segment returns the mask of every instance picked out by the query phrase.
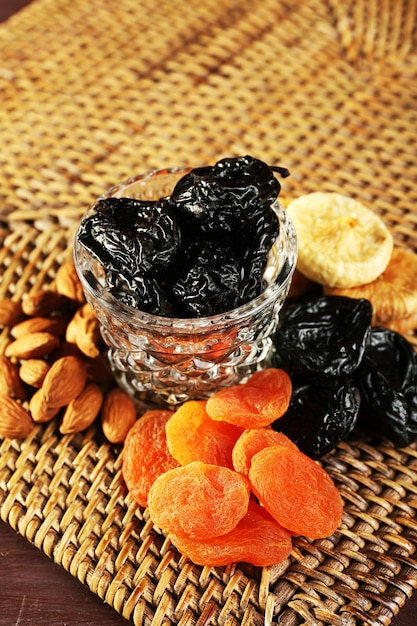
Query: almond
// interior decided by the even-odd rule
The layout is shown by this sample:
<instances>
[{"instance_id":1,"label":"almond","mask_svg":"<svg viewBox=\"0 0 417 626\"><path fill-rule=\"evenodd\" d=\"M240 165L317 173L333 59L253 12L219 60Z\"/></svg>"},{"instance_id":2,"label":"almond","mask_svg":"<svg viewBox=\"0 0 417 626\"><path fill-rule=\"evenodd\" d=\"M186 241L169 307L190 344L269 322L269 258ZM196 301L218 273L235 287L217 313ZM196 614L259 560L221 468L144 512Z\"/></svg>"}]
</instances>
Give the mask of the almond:
<instances>
[{"instance_id":1,"label":"almond","mask_svg":"<svg viewBox=\"0 0 417 626\"><path fill-rule=\"evenodd\" d=\"M100 343L101 339L100 326L99 322L89 304L86 304L77 310L67 327L66 336L66 340L71 343L75 343L83 354L91 358L97 357L100 353Z\"/></svg>"},{"instance_id":2,"label":"almond","mask_svg":"<svg viewBox=\"0 0 417 626\"><path fill-rule=\"evenodd\" d=\"M19 376L19 371L18 366L5 356L1 354L0 359L0 394L7 395L14 398L21 399L25 399L27 394L23 383Z\"/></svg>"},{"instance_id":3,"label":"almond","mask_svg":"<svg viewBox=\"0 0 417 626\"><path fill-rule=\"evenodd\" d=\"M5 355L8 357L12 357L20 359L38 358L47 356L53 352L59 345L59 339L50 333L44 332L36 332L20 337L8 345L5 350Z\"/></svg>"},{"instance_id":4,"label":"almond","mask_svg":"<svg viewBox=\"0 0 417 626\"><path fill-rule=\"evenodd\" d=\"M65 406L80 394L86 384L87 376L86 368L83 361L79 358L75 356L66 356L54 361L45 377L42 387L44 391L46 402L53 407L60 407Z\"/></svg>"},{"instance_id":5,"label":"almond","mask_svg":"<svg viewBox=\"0 0 417 626\"><path fill-rule=\"evenodd\" d=\"M47 332L58 337L65 335L68 319L61 317L43 317L38 316L34 317L31 317L13 326L11 330L11 335L16 339L25 335L37 332Z\"/></svg>"},{"instance_id":6,"label":"almond","mask_svg":"<svg viewBox=\"0 0 417 626\"><path fill-rule=\"evenodd\" d=\"M30 293L25 296L22 302L22 309L25 314L29 316L47 316L54 312L63 308L68 302L66 297L50 289L46 289Z\"/></svg>"},{"instance_id":7,"label":"almond","mask_svg":"<svg viewBox=\"0 0 417 626\"><path fill-rule=\"evenodd\" d=\"M36 388L40 388L42 385L45 377L50 367L47 361L40 359L28 359L22 361L19 371L19 376L22 381L27 384Z\"/></svg>"},{"instance_id":8,"label":"almond","mask_svg":"<svg viewBox=\"0 0 417 626\"><path fill-rule=\"evenodd\" d=\"M58 293L68 298L81 304L85 302L84 292L80 281L77 274L73 260L68 260L61 265L56 274L55 282L56 290Z\"/></svg>"},{"instance_id":9,"label":"almond","mask_svg":"<svg viewBox=\"0 0 417 626\"><path fill-rule=\"evenodd\" d=\"M103 394L99 386L94 383L89 383L79 395L69 403L64 413L60 429L61 434L68 434L82 431L89 427L94 421L99 413L103 400Z\"/></svg>"},{"instance_id":10,"label":"almond","mask_svg":"<svg viewBox=\"0 0 417 626\"><path fill-rule=\"evenodd\" d=\"M133 401L128 394L121 389L117 387L107 392L105 396L101 412L102 429L104 434L110 443L122 443L125 439L128 432L136 420L136 409Z\"/></svg>"},{"instance_id":11,"label":"almond","mask_svg":"<svg viewBox=\"0 0 417 626\"><path fill-rule=\"evenodd\" d=\"M46 400L44 390L41 388L35 392L31 398L29 405L29 411L31 415L34 422L40 423L49 422L56 416L59 411L61 407L53 407L48 404Z\"/></svg>"},{"instance_id":12,"label":"almond","mask_svg":"<svg viewBox=\"0 0 417 626\"><path fill-rule=\"evenodd\" d=\"M16 324L22 320L25 316L22 310L21 302L16 302L9 299L0 299L0 326L12 326Z\"/></svg>"},{"instance_id":13,"label":"almond","mask_svg":"<svg viewBox=\"0 0 417 626\"><path fill-rule=\"evenodd\" d=\"M23 438L29 435L33 429L34 424L27 410L15 400L6 395L0 395L0 435L6 438Z\"/></svg>"}]
</instances>

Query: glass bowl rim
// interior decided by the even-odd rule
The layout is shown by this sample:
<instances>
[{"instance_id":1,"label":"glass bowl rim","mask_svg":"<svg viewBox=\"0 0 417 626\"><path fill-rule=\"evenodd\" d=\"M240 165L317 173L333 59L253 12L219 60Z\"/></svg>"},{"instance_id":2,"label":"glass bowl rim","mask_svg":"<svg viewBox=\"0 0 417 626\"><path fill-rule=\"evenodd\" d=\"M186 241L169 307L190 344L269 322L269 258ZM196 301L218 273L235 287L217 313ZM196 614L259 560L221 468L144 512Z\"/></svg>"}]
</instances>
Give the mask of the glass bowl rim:
<instances>
[{"instance_id":1,"label":"glass bowl rim","mask_svg":"<svg viewBox=\"0 0 417 626\"><path fill-rule=\"evenodd\" d=\"M151 324L156 326L182 329L186 331L204 329L208 326L223 326L226 322L237 321L247 317L251 317L274 301L279 293L285 290L295 270L297 258L297 240L294 225L278 198L273 202L278 204L279 210L280 228L284 229L286 244L290 240L291 250L287 252L283 265L272 283L267 286L262 293L255 298L233 309L210 316L180 318L156 315L136 308L121 302L106 290L97 288L98 280L94 277L95 285L90 282L85 275L80 262L82 251L93 258L78 240L78 233L81 222L92 212L98 201L114 196L141 182L145 182L157 176L183 174L195 168L189 166L180 166L170 168L150 170L142 174L134 175L111 187L95 200L82 216L74 237L73 255L77 272L83 287L93 300L97 299L108 311L110 307L129 321L144 322L147 326ZM288 252L292 253L292 262L288 260ZM285 215L285 221L282 220L281 215Z\"/></svg>"}]
</instances>

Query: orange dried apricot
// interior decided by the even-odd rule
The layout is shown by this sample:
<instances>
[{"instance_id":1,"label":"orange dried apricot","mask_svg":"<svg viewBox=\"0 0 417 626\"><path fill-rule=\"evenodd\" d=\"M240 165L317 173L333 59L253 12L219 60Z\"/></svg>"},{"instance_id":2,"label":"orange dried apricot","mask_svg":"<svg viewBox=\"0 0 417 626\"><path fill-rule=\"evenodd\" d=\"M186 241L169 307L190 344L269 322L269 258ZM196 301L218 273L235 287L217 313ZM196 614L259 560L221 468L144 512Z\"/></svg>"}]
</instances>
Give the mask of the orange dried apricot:
<instances>
[{"instance_id":1,"label":"orange dried apricot","mask_svg":"<svg viewBox=\"0 0 417 626\"><path fill-rule=\"evenodd\" d=\"M225 421L247 429L267 426L284 414L288 407L291 398L292 388L290 377L284 370L276 368L269 368L252 374L245 383L236 385L220 390L207 400L206 410L211 419Z\"/></svg>"},{"instance_id":2,"label":"orange dried apricot","mask_svg":"<svg viewBox=\"0 0 417 626\"><path fill-rule=\"evenodd\" d=\"M148 507L151 521L170 537L174 546L195 563L204 566L221 566L236 562L246 562L260 567L273 565L286 559L292 551L292 536L301 535L314 539L327 537L334 533L341 521L343 512L342 499L330 476L320 464L306 455L284 434L273 430L270 424L284 414L288 407L292 391L291 380L283 369L270 368L253 374L246 383L219 391L208 400L189 400L174 412L165 410L148 411L130 430L124 443L123 474L128 489L139 504Z\"/></svg>"},{"instance_id":3,"label":"orange dried apricot","mask_svg":"<svg viewBox=\"0 0 417 626\"><path fill-rule=\"evenodd\" d=\"M297 447L285 434L272 430L271 428L265 427L266 428L245 429L235 444L232 451L232 456L233 466L235 470L243 474L248 475L252 457L263 448L274 445L288 445Z\"/></svg>"},{"instance_id":4,"label":"orange dried apricot","mask_svg":"<svg viewBox=\"0 0 417 626\"><path fill-rule=\"evenodd\" d=\"M253 456L249 473L249 479L252 490L261 503L279 524L295 534L301 535L314 539L327 537L335 531L341 522L343 508L340 494L328 473L320 465L292 446L286 445L274 445L263 449Z\"/></svg>"},{"instance_id":5,"label":"orange dried apricot","mask_svg":"<svg viewBox=\"0 0 417 626\"><path fill-rule=\"evenodd\" d=\"M128 490L139 505L146 507L149 490L156 477L168 470L178 466L177 462L171 455L167 447L166 440L165 426L173 412L165 410L149 410L138 419L129 431L125 439L122 460L122 474Z\"/></svg>"},{"instance_id":6,"label":"orange dried apricot","mask_svg":"<svg viewBox=\"0 0 417 626\"><path fill-rule=\"evenodd\" d=\"M148 505L150 516L153 522L165 532L188 536L194 539L204 539L225 534L231 531L247 513L249 501L249 484L247 478L223 466L208 464L198 461L169 470L155 480L149 492Z\"/></svg>"},{"instance_id":7,"label":"orange dried apricot","mask_svg":"<svg viewBox=\"0 0 417 626\"><path fill-rule=\"evenodd\" d=\"M250 501L247 513L230 532L221 536L197 540L188 536L174 534L170 534L170 539L181 553L187 555L195 564L207 566L222 566L236 562L246 562L260 567L273 565L281 562L288 557L292 549L291 534L283 528L256 502Z\"/></svg>"},{"instance_id":8,"label":"orange dried apricot","mask_svg":"<svg viewBox=\"0 0 417 626\"><path fill-rule=\"evenodd\" d=\"M242 432L242 429L226 422L215 421L210 418L206 411L206 401L189 400L180 406L167 422L166 427L167 445L173 457L182 465L198 460L210 464L221 465L233 469L232 458L232 450L235 443Z\"/></svg>"}]
</instances>

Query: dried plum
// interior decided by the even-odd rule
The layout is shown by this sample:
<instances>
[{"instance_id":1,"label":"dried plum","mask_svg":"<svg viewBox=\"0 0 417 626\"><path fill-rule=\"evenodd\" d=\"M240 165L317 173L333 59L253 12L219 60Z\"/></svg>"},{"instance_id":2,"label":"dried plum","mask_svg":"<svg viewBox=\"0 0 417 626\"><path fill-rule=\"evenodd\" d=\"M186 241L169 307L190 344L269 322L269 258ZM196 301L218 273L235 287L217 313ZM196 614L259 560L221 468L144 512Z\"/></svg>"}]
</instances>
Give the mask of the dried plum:
<instances>
[{"instance_id":1,"label":"dried plum","mask_svg":"<svg viewBox=\"0 0 417 626\"><path fill-rule=\"evenodd\" d=\"M241 267L241 290L240 303L245 303L259 295L265 287L262 277L267 261L268 253L279 232L279 221L275 212L270 209L271 205L276 199L280 190L280 184L273 174L273 170L279 171L284 177L289 173L285 168L272 168L261 161L248 156L231 159L222 159L212 167L196 168L183 177L174 188L171 197L179 216L183 234L184 245L197 239L218 238L217 247L222 246L228 255L239 259ZM226 233L229 238L227 248L222 244Z\"/></svg>"},{"instance_id":2,"label":"dried plum","mask_svg":"<svg viewBox=\"0 0 417 626\"><path fill-rule=\"evenodd\" d=\"M216 312L230 310L238 306L240 295L240 275L238 262L235 258L232 250L225 247L215 247L211 241L199 241L189 248L184 256L182 269L178 267L179 277L173 282L172 291L178 309L184 317L198 317L215 315Z\"/></svg>"},{"instance_id":3,"label":"dried plum","mask_svg":"<svg viewBox=\"0 0 417 626\"><path fill-rule=\"evenodd\" d=\"M412 344L401 335L389 329L381 327L374 327L371 331L369 344L366 349L358 373L359 382L362 399L362 408L360 414L360 423L378 434L382 434L399 446L404 446L408 445L417 438L417 355Z\"/></svg>"},{"instance_id":4,"label":"dried plum","mask_svg":"<svg viewBox=\"0 0 417 626\"><path fill-rule=\"evenodd\" d=\"M171 301L170 295L166 291L163 285L163 281L157 278L138 275L130 278L118 273L107 271L105 285L107 290L118 300L127 305L149 313L153 313L158 310L160 315L171 317L176 316L176 310Z\"/></svg>"},{"instance_id":5,"label":"dried plum","mask_svg":"<svg viewBox=\"0 0 417 626\"><path fill-rule=\"evenodd\" d=\"M268 254L275 240L278 228L276 215L273 213L274 218L268 220L264 214L268 210L264 207L258 214L252 226L241 233L240 241L237 245L237 249L240 251L241 267L241 301L246 302L260 295L266 286L263 279L263 275L267 262Z\"/></svg>"},{"instance_id":6,"label":"dried plum","mask_svg":"<svg viewBox=\"0 0 417 626\"><path fill-rule=\"evenodd\" d=\"M277 171L284 177L290 175L287 169L275 166L271 167L261 161L250 156L240 157L220 160L213 166L198 168L192 170L178 181L171 195L171 199L180 215L187 217L198 223L198 227L204 232L224 230L232 232L246 222L253 222L255 213L263 206L270 206L278 196L281 188L278 179L273 175L273 171Z\"/></svg>"},{"instance_id":7,"label":"dried plum","mask_svg":"<svg viewBox=\"0 0 417 626\"><path fill-rule=\"evenodd\" d=\"M279 220L271 206L279 194L280 185L273 172L286 176L290 173L284 167L270 166L250 156L219 160L214 166L193 169L179 180L170 196L154 201L146 201L129 198L106 198L98 201L92 214L83 220L78 231L79 242L101 263L106 273L105 286L111 294L126 304L153 314L174 317L199 317L222 313L250 301L266 288L262 277L266 266L269 251L279 232Z\"/></svg>"},{"instance_id":8,"label":"dried plum","mask_svg":"<svg viewBox=\"0 0 417 626\"><path fill-rule=\"evenodd\" d=\"M291 376L302 376L307 380L316 379L321 381L323 377L346 376L355 371L361 362L367 344L371 326L372 307L369 301L364 299L353 299L342 296L317 296L306 301L286 304L282 310L279 326L274 337L274 343L279 363Z\"/></svg>"},{"instance_id":9,"label":"dried plum","mask_svg":"<svg viewBox=\"0 0 417 626\"><path fill-rule=\"evenodd\" d=\"M322 384L294 381L291 401L287 412L272 424L273 429L283 433L287 436L306 454L314 459L319 459L334 448L351 433L357 422L361 399L359 389L354 380L350 378L335 378Z\"/></svg>"},{"instance_id":10,"label":"dried plum","mask_svg":"<svg viewBox=\"0 0 417 626\"><path fill-rule=\"evenodd\" d=\"M95 207L95 212L81 223L78 237L80 242L101 262L106 269L128 276L149 274L157 268L164 268L175 260L180 244L180 237L176 218L170 204L164 198L156 202L142 201L130 198L109 198L99 200Z\"/></svg>"}]
</instances>

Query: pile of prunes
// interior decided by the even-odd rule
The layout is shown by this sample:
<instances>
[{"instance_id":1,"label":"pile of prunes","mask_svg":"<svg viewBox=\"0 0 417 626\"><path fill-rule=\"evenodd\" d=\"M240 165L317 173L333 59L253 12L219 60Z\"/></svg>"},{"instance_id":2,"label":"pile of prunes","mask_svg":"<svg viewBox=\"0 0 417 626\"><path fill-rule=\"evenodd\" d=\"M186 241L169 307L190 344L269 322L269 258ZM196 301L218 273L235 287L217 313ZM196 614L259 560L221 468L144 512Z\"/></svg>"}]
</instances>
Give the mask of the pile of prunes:
<instances>
[{"instance_id":1,"label":"pile of prunes","mask_svg":"<svg viewBox=\"0 0 417 626\"><path fill-rule=\"evenodd\" d=\"M288 411L273 423L273 428L287 435L306 454L317 460L333 449L356 428L388 439L398 446L407 446L417 438L417 354L412 344L403 335L384 327L371 327L372 307L367 299L354 299L343 296L325 296L317 295L298 301L289 301L284 305L274 340L277 365L288 371L293 383L293 394Z\"/></svg>"},{"instance_id":2,"label":"pile of prunes","mask_svg":"<svg viewBox=\"0 0 417 626\"><path fill-rule=\"evenodd\" d=\"M161 316L183 318L211 316L229 311L252 300L262 293L266 286L263 276L267 264L268 254L279 232L279 220L272 206L280 191L280 183L272 172L278 172L283 178L289 175L288 169L269 165L250 156L221 159L213 166L192 169L177 182L170 196L151 201L123 197L99 199L92 213L82 221L78 233L78 240L105 269L105 289L118 300L141 311Z\"/></svg>"}]
</instances>

